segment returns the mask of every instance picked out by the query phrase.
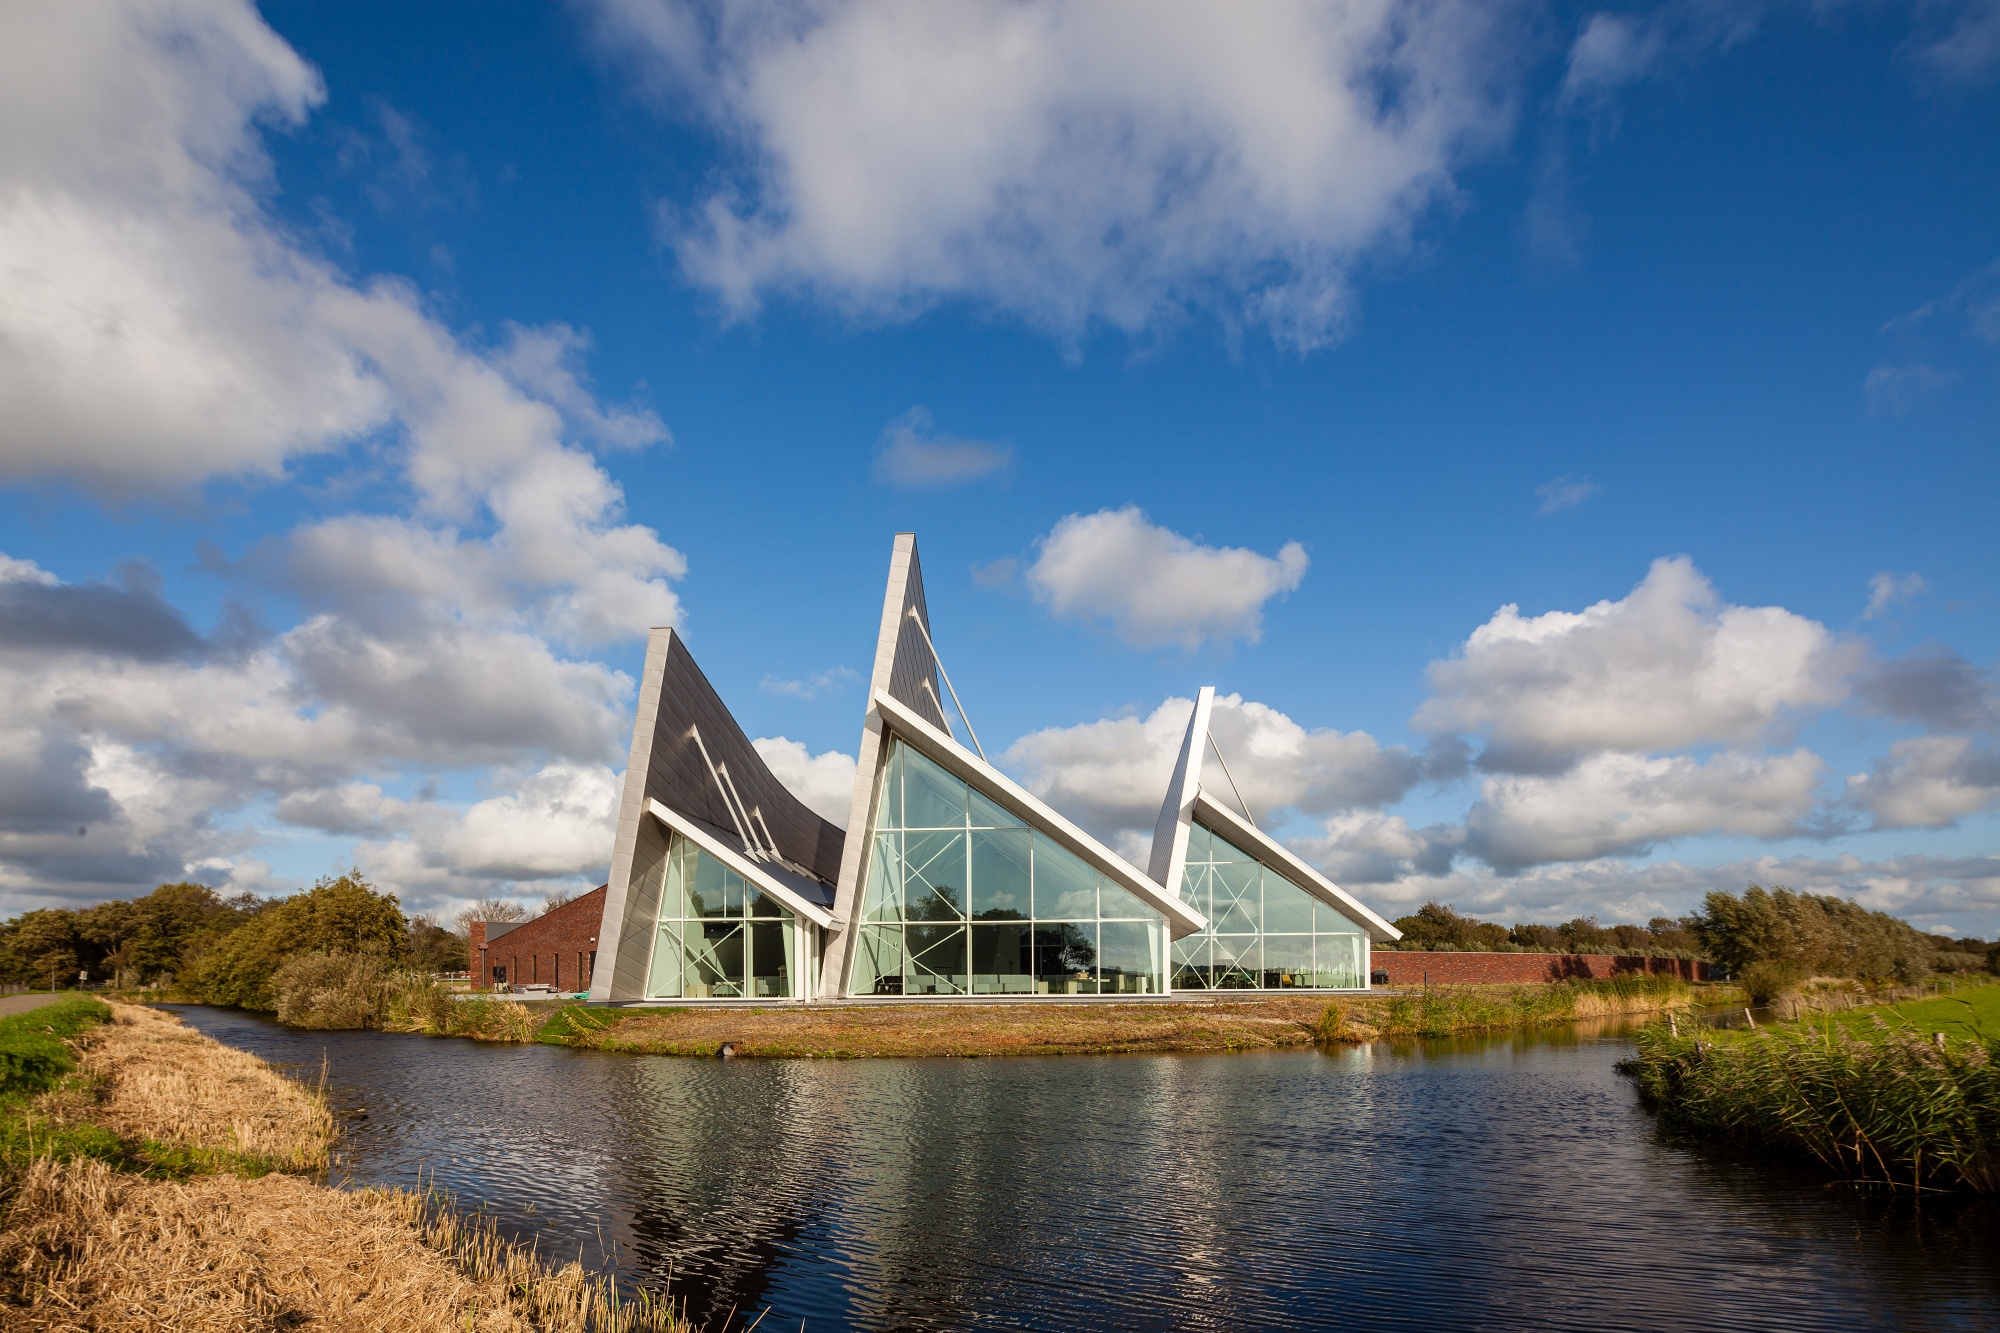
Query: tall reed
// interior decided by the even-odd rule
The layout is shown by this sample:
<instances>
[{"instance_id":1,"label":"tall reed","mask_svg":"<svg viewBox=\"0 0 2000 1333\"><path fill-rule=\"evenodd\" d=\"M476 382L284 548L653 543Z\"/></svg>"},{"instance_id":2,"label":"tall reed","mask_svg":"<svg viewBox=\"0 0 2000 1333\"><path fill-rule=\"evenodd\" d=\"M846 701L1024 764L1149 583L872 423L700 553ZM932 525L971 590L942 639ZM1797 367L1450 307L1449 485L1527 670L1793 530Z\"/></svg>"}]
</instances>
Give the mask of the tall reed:
<instances>
[{"instance_id":1,"label":"tall reed","mask_svg":"<svg viewBox=\"0 0 2000 1333\"><path fill-rule=\"evenodd\" d=\"M1582 979L1510 988L1455 986L1410 990L1387 997L1378 1026L1383 1034L1402 1036L1444 1036L1472 1030L1526 1026L1632 1013L1649 1013L1691 1005L1694 991L1684 980L1669 974L1636 974L1599 979Z\"/></svg>"},{"instance_id":2,"label":"tall reed","mask_svg":"<svg viewBox=\"0 0 2000 1333\"><path fill-rule=\"evenodd\" d=\"M1904 1189L1952 1189L2000 1193L2000 1038L1963 1039L1938 1045L1914 1032L1881 1027L1864 1037L1847 1036L1830 1019L1742 1034L1675 1034L1663 1025L1650 1025L1637 1035L1638 1053L1620 1068L1635 1080L1643 1103L1668 1122L1735 1143L1782 1151L1815 1161L1841 1177Z\"/></svg>"}]
</instances>

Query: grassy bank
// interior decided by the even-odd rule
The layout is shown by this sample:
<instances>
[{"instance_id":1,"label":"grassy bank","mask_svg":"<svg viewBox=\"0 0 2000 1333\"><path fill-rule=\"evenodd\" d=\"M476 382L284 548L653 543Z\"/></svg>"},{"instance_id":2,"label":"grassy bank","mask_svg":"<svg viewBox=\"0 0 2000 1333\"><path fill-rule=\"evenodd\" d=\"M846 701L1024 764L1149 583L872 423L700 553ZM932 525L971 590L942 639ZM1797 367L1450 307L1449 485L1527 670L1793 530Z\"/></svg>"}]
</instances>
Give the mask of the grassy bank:
<instances>
[{"instance_id":1,"label":"grassy bank","mask_svg":"<svg viewBox=\"0 0 2000 1333\"><path fill-rule=\"evenodd\" d=\"M663 1305L620 1303L608 1286L573 1264L556 1270L435 1198L399 1191L341 1191L323 1184L335 1127L321 1095L151 1009L76 1000L0 1021L0 1062L9 1080L0 1094L0 1324L10 1329L189 1330L316 1328L402 1331L679 1330L680 1322Z\"/></svg>"},{"instance_id":2,"label":"grassy bank","mask_svg":"<svg viewBox=\"0 0 2000 1333\"><path fill-rule=\"evenodd\" d=\"M917 1056L978 1056L1238 1051L1523 1027L1622 1014L1648 1014L1693 1003L1693 989L1674 978L1659 976L1515 986L1435 988L1422 992L1343 997L1336 1001L1308 996L1143 1004L861 1005L766 1008L593 1009L569 1004L535 1020L534 1039L584 1048L633 1053L713 1057L727 1041L739 1056L838 1058Z\"/></svg>"},{"instance_id":3,"label":"grassy bank","mask_svg":"<svg viewBox=\"0 0 2000 1333\"><path fill-rule=\"evenodd\" d=\"M1626 1064L1644 1103L1664 1120L1702 1135L1813 1161L1840 1178L1898 1188L2000 1192L2000 986L1987 986L1944 998L1856 1009L1751 1031L1673 1033L1657 1025L1641 1031L1637 1056Z\"/></svg>"}]
</instances>

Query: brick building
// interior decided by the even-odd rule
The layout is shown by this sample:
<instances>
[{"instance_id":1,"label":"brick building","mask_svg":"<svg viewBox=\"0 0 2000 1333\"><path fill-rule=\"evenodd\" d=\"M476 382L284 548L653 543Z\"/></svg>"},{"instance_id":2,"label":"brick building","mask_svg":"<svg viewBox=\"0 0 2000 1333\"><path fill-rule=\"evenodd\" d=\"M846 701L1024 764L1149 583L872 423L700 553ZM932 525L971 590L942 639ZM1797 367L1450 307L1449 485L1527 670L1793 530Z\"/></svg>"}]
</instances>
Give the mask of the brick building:
<instances>
[{"instance_id":1,"label":"brick building","mask_svg":"<svg viewBox=\"0 0 2000 1333\"><path fill-rule=\"evenodd\" d=\"M499 985L549 985L562 992L583 992L589 989L596 959L597 941L607 889L604 885L528 922L472 922L470 943L472 984L476 990Z\"/></svg>"}]
</instances>

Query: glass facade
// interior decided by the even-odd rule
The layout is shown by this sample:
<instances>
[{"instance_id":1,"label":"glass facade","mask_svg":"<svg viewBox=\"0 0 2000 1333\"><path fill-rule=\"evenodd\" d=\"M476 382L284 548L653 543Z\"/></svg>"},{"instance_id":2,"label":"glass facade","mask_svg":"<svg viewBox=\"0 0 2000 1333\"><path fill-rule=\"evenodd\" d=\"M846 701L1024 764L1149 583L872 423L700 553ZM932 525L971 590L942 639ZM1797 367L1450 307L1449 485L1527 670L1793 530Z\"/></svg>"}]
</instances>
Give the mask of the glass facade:
<instances>
[{"instance_id":1,"label":"glass facade","mask_svg":"<svg viewBox=\"0 0 2000 1333\"><path fill-rule=\"evenodd\" d=\"M1164 920L1132 894L899 740L893 740L881 772L851 980L854 995L1159 994L1164 990Z\"/></svg>"},{"instance_id":2,"label":"glass facade","mask_svg":"<svg viewBox=\"0 0 2000 1333\"><path fill-rule=\"evenodd\" d=\"M676 832L660 865L652 873L664 876L645 994L650 999L778 999L795 997L801 987L800 928L788 909Z\"/></svg>"},{"instance_id":3,"label":"glass facade","mask_svg":"<svg viewBox=\"0 0 2000 1333\"><path fill-rule=\"evenodd\" d=\"M1180 896L1209 920L1206 930L1175 942L1173 984L1176 990L1358 989L1365 986L1365 937L1360 927L1202 824L1193 824Z\"/></svg>"}]
</instances>

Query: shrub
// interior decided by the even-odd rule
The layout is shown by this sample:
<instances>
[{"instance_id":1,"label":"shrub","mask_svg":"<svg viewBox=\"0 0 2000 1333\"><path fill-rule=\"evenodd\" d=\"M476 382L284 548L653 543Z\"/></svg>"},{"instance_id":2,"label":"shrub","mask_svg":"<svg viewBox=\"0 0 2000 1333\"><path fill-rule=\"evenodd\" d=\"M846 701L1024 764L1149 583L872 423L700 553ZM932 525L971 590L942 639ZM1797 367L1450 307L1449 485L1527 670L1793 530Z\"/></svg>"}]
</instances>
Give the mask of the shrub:
<instances>
[{"instance_id":1,"label":"shrub","mask_svg":"<svg viewBox=\"0 0 2000 1333\"><path fill-rule=\"evenodd\" d=\"M374 954L395 965L406 960L410 936L396 896L378 893L355 871L335 879L322 879L313 889L268 903L217 943L184 980L204 1001L272 1012L277 1006L272 981L288 957L305 954Z\"/></svg>"},{"instance_id":2,"label":"shrub","mask_svg":"<svg viewBox=\"0 0 2000 1333\"><path fill-rule=\"evenodd\" d=\"M406 972L384 993L381 1025L384 1030L443 1036L462 1036L491 1041L526 1042L534 1040L540 1023L535 1013L522 1003L481 997L459 998L449 988L424 976Z\"/></svg>"},{"instance_id":3,"label":"shrub","mask_svg":"<svg viewBox=\"0 0 2000 1333\"><path fill-rule=\"evenodd\" d=\"M1477 951L1489 949L1506 941L1507 933L1503 927L1461 915L1448 906L1432 901L1424 904L1417 912L1395 921L1396 928L1403 933L1403 947L1407 949L1451 951Z\"/></svg>"},{"instance_id":4,"label":"shrub","mask_svg":"<svg viewBox=\"0 0 2000 1333\"><path fill-rule=\"evenodd\" d=\"M1895 979L1908 984L1930 974L1935 951L1930 941L1906 922L1837 897L1796 893L1782 888L1767 890L1753 884L1740 898L1721 890L1706 895L1703 914L1690 923L1715 960L1737 973L1760 961L1783 961L1795 964L1806 974Z\"/></svg>"},{"instance_id":5,"label":"shrub","mask_svg":"<svg viewBox=\"0 0 2000 1333\"><path fill-rule=\"evenodd\" d=\"M381 1026L387 993L404 985L402 977L381 954L312 954L295 955L285 960L273 975L271 986L277 1019L288 1026L315 1029L355 1029Z\"/></svg>"},{"instance_id":6,"label":"shrub","mask_svg":"<svg viewBox=\"0 0 2000 1333\"><path fill-rule=\"evenodd\" d=\"M1774 959L1754 962L1743 969L1739 981L1754 1005L1766 1005L1786 994L1796 992L1806 979L1805 968L1790 960Z\"/></svg>"},{"instance_id":7,"label":"shrub","mask_svg":"<svg viewBox=\"0 0 2000 1333\"><path fill-rule=\"evenodd\" d=\"M418 916L409 922L409 955L412 966L419 971L434 973L461 972L469 970L469 939L442 926L426 916Z\"/></svg>"}]
</instances>

